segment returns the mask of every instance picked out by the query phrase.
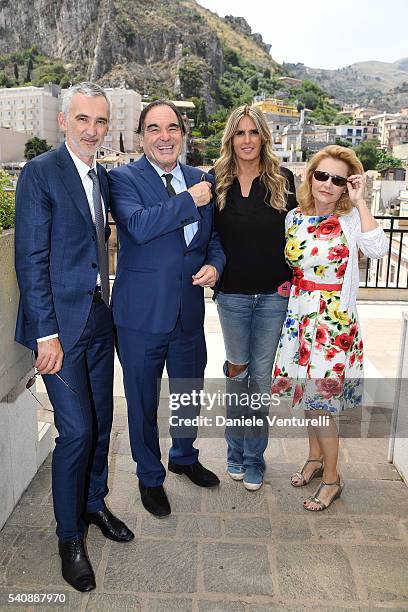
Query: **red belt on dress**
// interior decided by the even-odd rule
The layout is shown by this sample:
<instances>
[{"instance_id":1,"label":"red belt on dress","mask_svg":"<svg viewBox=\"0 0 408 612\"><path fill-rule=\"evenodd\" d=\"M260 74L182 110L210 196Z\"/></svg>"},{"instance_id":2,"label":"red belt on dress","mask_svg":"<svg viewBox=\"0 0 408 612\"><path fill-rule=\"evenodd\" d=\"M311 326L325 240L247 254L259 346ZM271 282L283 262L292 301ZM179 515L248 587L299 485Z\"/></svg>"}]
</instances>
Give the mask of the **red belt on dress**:
<instances>
[{"instance_id":1,"label":"red belt on dress","mask_svg":"<svg viewBox=\"0 0 408 612\"><path fill-rule=\"evenodd\" d=\"M292 284L299 288L303 290L310 291L318 290L331 291L338 291L342 289L342 284L331 284L317 283L303 279L298 279L300 278L293 277Z\"/></svg>"}]
</instances>

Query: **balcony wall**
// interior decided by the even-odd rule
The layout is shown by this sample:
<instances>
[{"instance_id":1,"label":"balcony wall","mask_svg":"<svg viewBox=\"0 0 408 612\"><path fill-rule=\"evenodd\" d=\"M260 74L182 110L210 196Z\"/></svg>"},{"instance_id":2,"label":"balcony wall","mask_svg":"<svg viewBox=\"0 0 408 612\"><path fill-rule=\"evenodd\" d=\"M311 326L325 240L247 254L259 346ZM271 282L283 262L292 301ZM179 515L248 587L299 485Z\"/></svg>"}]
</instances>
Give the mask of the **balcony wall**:
<instances>
[{"instance_id":1,"label":"balcony wall","mask_svg":"<svg viewBox=\"0 0 408 612\"><path fill-rule=\"evenodd\" d=\"M25 388L25 384L29 375L33 370L32 352L14 342L13 335L19 296L14 267L14 230L9 230L0 234L0 467L0 530L8 517L51 449L51 433L49 424L37 423L37 402Z\"/></svg>"},{"instance_id":2,"label":"balcony wall","mask_svg":"<svg viewBox=\"0 0 408 612\"><path fill-rule=\"evenodd\" d=\"M389 458L394 464L406 483L408 484L408 422L407 405L408 383L408 312L403 313L403 322L400 346L399 362L397 372L397 379L396 392L394 402L393 429L390 441Z\"/></svg>"}]
</instances>

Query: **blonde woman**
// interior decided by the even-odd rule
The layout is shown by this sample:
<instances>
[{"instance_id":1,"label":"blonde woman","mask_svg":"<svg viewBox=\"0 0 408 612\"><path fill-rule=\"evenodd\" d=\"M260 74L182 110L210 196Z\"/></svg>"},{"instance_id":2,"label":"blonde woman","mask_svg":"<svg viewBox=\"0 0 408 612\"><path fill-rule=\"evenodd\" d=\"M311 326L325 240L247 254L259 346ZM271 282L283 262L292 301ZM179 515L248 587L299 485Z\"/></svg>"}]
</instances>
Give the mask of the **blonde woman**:
<instances>
[{"instance_id":1,"label":"blonde woman","mask_svg":"<svg viewBox=\"0 0 408 612\"><path fill-rule=\"evenodd\" d=\"M360 382L363 372L363 346L356 308L356 297L359 284L358 253L359 248L369 258L381 258L388 251L388 240L368 209L364 199L365 185L362 166L353 150L334 145L325 148L313 156L307 167L305 180L299 189L298 198L301 206L290 212L286 219L286 259L293 271L293 281L287 314L280 342L274 374L275 378L274 391L289 389L292 381L297 382L294 392L293 407L306 409L306 416L338 414L347 407L358 406L361 400ZM318 476L324 477L315 494L304 501L304 509L312 511L323 511L342 493L343 485L337 468L338 454L338 440L337 429L332 419L327 419L327 426L321 418L322 426L308 428L309 456L302 469L291 477L291 484L297 487L305 485Z\"/></svg>"},{"instance_id":2,"label":"blonde woman","mask_svg":"<svg viewBox=\"0 0 408 612\"><path fill-rule=\"evenodd\" d=\"M252 492L262 486L265 464L263 456L268 442L268 429L266 417L268 413L272 370L277 346L287 307L291 274L284 257L285 237L285 218L288 210L297 206L293 176L290 171L279 166L279 161L273 152L270 131L262 112L255 107L241 106L233 111L228 119L222 140L221 155L215 166L217 205L215 223L226 257L226 265L216 292L216 300L225 343L226 359L224 366L228 391L240 399L226 407L228 415L237 417L256 416L259 425L226 428L227 451L227 471L233 480L242 480L245 487Z\"/></svg>"}]
</instances>

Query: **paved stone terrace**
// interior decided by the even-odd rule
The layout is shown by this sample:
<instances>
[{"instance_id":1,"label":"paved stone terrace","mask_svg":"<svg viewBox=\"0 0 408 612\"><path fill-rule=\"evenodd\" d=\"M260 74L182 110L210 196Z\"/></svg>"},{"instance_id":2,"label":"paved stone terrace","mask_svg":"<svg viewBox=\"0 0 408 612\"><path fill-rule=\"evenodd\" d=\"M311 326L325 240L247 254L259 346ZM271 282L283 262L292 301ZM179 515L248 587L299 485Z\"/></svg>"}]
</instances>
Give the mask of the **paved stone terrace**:
<instances>
[{"instance_id":1,"label":"paved stone terrace","mask_svg":"<svg viewBox=\"0 0 408 612\"><path fill-rule=\"evenodd\" d=\"M303 495L312 493L314 484L298 490L290 486L287 478L304 458L305 440L272 439L267 452L268 468L265 485L259 492L251 493L224 474L225 444L221 439L201 440L199 445L204 462L222 475L220 490L201 490L182 476L168 474L166 485L173 512L169 518L159 520L148 515L141 506L125 423L125 402L118 397L110 460L110 507L135 530L136 540L125 546L105 540L96 527L90 527L87 546L96 572L98 589L88 596L70 590L60 576L50 489L51 479L50 459L41 469L0 534L0 592L63 592L69 595L68 610L135 610L154 612L264 612L276 610L368 610L387 609L408 610L408 491L395 470L386 462L387 440L344 440L341 444L342 469L346 484L343 496L327 511L318 515L305 512L301 506ZM168 448L168 439L163 439L162 446L164 457Z\"/></svg>"},{"instance_id":2,"label":"paved stone terrace","mask_svg":"<svg viewBox=\"0 0 408 612\"><path fill-rule=\"evenodd\" d=\"M135 530L136 540L126 545L107 541L94 526L89 529L88 549L96 573L97 590L87 595L74 592L61 578L52 508L50 457L44 464L0 534L0 593L32 592L65 593L69 598L65 610L168 612L258 612L317 610L327 612L346 610L408 610L408 490L396 471L387 461L388 439L345 439L341 441L341 468L346 484L342 497L327 511L317 514L303 511L303 496L313 493L316 483L298 490L290 486L289 475L304 459L306 448L305 439L271 439L266 456L268 466L265 484L258 492L247 492L241 483L233 482L225 473L225 442L221 439L201 439L199 445L203 462L221 475L221 486L216 490L201 490L182 476L168 474L166 487L172 507L172 516L159 520L148 515L141 505L129 447L124 399L116 396L110 460L110 493L107 504ZM50 610L49 606L6 606L4 598L0 610ZM169 440L162 439L163 458L167 455ZM216 333L216 323L210 319L209 326Z\"/></svg>"}]
</instances>

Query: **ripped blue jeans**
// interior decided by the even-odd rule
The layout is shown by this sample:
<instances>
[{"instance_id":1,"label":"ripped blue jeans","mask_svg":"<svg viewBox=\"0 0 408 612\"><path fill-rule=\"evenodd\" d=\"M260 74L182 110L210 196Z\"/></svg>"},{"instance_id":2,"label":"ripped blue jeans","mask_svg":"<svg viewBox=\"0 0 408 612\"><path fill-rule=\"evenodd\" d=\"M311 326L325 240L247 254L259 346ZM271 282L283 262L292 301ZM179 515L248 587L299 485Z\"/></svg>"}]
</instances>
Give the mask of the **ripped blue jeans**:
<instances>
[{"instance_id":1,"label":"ripped blue jeans","mask_svg":"<svg viewBox=\"0 0 408 612\"><path fill-rule=\"evenodd\" d=\"M255 417L262 420L262 425L239 427L226 427L225 435L228 446L227 457L228 466L248 468L249 466L258 468L263 474L265 470L265 463L263 455L268 443L268 423L266 417L269 412L269 405L259 401L261 394L270 394L272 373L275 355L287 309L288 298L282 297L278 293L249 295L245 294L226 294L219 291L216 300L224 340L227 362L236 365L247 365L245 370L233 378L228 376L227 363L224 367L224 372L227 376L226 391L236 400L227 402L227 417Z\"/></svg>"}]
</instances>

